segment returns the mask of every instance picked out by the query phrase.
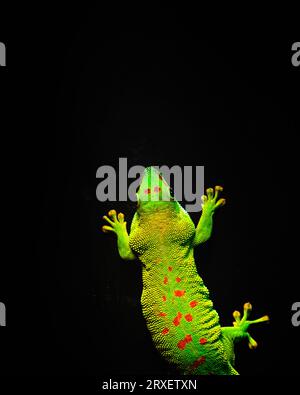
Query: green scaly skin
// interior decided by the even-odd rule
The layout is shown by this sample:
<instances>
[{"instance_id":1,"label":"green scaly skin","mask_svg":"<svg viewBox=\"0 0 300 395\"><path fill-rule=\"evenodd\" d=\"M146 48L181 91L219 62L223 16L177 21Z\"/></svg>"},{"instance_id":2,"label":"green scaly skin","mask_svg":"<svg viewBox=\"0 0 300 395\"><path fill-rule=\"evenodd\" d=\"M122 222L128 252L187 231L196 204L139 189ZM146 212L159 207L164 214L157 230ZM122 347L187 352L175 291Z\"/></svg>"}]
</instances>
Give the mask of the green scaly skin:
<instances>
[{"instance_id":1,"label":"green scaly skin","mask_svg":"<svg viewBox=\"0 0 300 395\"><path fill-rule=\"evenodd\" d=\"M252 307L249 302L245 304L243 318L237 310L233 314L235 320L232 327L220 327L218 314L214 309L209 293L196 269L193 253L194 247L206 241L211 235L214 211L225 203L225 199L217 199L222 187L216 186L215 191L211 188L207 189L207 194L202 197L202 214L196 229L189 215L171 195L169 186L161 175L155 168L150 167L145 170L137 195L138 207L131 225L130 235L128 235L123 214L112 210L103 218L109 223L102 228L104 232L114 232L117 236L119 254L123 259L132 260L138 257L143 266L143 289L141 301L144 316L155 346L166 359L184 374L212 375L237 375L238 373L234 368L234 342L244 338L248 339L250 349L258 345L247 331L250 324L269 320L267 316L249 322L248 317Z\"/></svg>"}]
</instances>

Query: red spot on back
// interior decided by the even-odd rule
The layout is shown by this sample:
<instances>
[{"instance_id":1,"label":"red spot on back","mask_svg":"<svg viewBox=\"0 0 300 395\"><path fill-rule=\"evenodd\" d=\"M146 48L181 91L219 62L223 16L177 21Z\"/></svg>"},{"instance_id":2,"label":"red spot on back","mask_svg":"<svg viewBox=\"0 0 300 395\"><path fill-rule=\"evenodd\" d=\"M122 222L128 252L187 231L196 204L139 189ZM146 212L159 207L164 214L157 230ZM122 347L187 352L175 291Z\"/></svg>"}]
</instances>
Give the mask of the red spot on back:
<instances>
[{"instance_id":1,"label":"red spot on back","mask_svg":"<svg viewBox=\"0 0 300 395\"><path fill-rule=\"evenodd\" d=\"M173 269L170 265L168 268L168 272L169 270L171 272Z\"/></svg>"},{"instance_id":2,"label":"red spot on back","mask_svg":"<svg viewBox=\"0 0 300 395\"><path fill-rule=\"evenodd\" d=\"M164 284L166 284L168 283L168 279L165 275L164 279L163 283L164 281Z\"/></svg>"},{"instance_id":3,"label":"red spot on back","mask_svg":"<svg viewBox=\"0 0 300 395\"><path fill-rule=\"evenodd\" d=\"M181 280L181 278L177 277L176 280L176 281L178 284Z\"/></svg>"},{"instance_id":4,"label":"red spot on back","mask_svg":"<svg viewBox=\"0 0 300 395\"><path fill-rule=\"evenodd\" d=\"M182 313L180 312L178 312L177 316L174 318L173 323L176 327L177 326L180 324L181 317L182 319Z\"/></svg>"},{"instance_id":5,"label":"red spot on back","mask_svg":"<svg viewBox=\"0 0 300 395\"><path fill-rule=\"evenodd\" d=\"M160 317L164 317L168 315L164 312L160 312L159 315Z\"/></svg>"},{"instance_id":6,"label":"red spot on back","mask_svg":"<svg viewBox=\"0 0 300 395\"><path fill-rule=\"evenodd\" d=\"M194 319L193 318L191 314L189 314L185 315L185 317L186 321L190 322Z\"/></svg>"},{"instance_id":7,"label":"red spot on back","mask_svg":"<svg viewBox=\"0 0 300 395\"><path fill-rule=\"evenodd\" d=\"M166 296L164 295L163 294L162 299L165 303L166 299Z\"/></svg>"},{"instance_id":8,"label":"red spot on back","mask_svg":"<svg viewBox=\"0 0 300 395\"><path fill-rule=\"evenodd\" d=\"M177 347L181 350L183 350L185 348L186 344L186 340L180 340L177 345Z\"/></svg>"},{"instance_id":9,"label":"red spot on back","mask_svg":"<svg viewBox=\"0 0 300 395\"><path fill-rule=\"evenodd\" d=\"M188 343L192 341L192 336L189 334L185 336L185 340L187 344Z\"/></svg>"},{"instance_id":10,"label":"red spot on back","mask_svg":"<svg viewBox=\"0 0 300 395\"><path fill-rule=\"evenodd\" d=\"M151 193L151 189L149 188L148 188L144 190L144 194L150 194Z\"/></svg>"},{"instance_id":11,"label":"red spot on back","mask_svg":"<svg viewBox=\"0 0 300 395\"><path fill-rule=\"evenodd\" d=\"M197 360L196 359L192 365L192 368L195 369L199 366L204 363L206 359L205 356L203 356L199 357Z\"/></svg>"},{"instance_id":12,"label":"red spot on back","mask_svg":"<svg viewBox=\"0 0 300 395\"><path fill-rule=\"evenodd\" d=\"M161 333L163 334L161 335L165 335L169 333L169 329L168 328L164 328Z\"/></svg>"},{"instance_id":13,"label":"red spot on back","mask_svg":"<svg viewBox=\"0 0 300 395\"><path fill-rule=\"evenodd\" d=\"M194 300L190 302L190 307L195 308L193 307L197 306L198 302Z\"/></svg>"},{"instance_id":14,"label":"red spot on back","mask_svg":"<svg viewBox=\"0 0 300 395\"><path fill-rule=\"evenodd\" d=\"M207 343L207 339L205 338L200 338L199 342L202 346L203 345Z\"/></svg>"},{"instance_id":15,"label":"red spot on back","mask_svg":"<svg viewBox=\"0 0 300 395\"><path fill-rule=\"evenodd\" d=\"M180 340L177 345L179 349L183 350L186 346L186 344L192 341L192 337L189 333L188 335L186 335L184 339Z\"/></svg>"},{"instance_id":16,"label":"red spot on back","mask_svg":"<svg viewBox=\"0 0 300 395\"><path fill-rule=\"evenodd\" d=\"M185 294L185 290L175 290L174 293L175 296L180 297L181 297Z\"/></svg>"},{"instance_id":17,"label":"red spot on back","mask_svg":"<svg viewBox=\"0 0 300 395\"><path fill-rule=\"evenodd\" d=\"M161 192L161 188L157 186L154 187L154 192L159 193L157 192Z\"/></svg>"}]
</instances>

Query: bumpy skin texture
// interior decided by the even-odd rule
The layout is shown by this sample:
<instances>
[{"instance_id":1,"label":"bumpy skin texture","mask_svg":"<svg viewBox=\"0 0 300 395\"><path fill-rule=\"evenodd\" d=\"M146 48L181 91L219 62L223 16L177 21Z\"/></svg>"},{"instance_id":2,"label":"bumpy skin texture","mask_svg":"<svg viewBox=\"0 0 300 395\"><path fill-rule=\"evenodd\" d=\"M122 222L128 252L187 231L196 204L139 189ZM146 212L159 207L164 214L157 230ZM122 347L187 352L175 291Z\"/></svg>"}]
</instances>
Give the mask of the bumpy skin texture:
<instances>
[{"instance_id":1,"label":"bumpy skin texture","mask_svg":"<svg viewBox=\"0 0 300 395\"><path fill-rule=\"evenodd\" d=\"M258 345L247 331L250 324L269 320L267 316L249 322L248 317L252 307L249 302L245 304L243 318L238 311L233 312L234 320L233 327L221 327L218 316L209 297L209 293L196 269L193 253L194 247L206 241L210 236L212 228L212 219L215 209L225 204L225 199L217 199L222 187L209 188L206 195L202 197L203 207L201 218L196 228L188 214L170 194L169 187L165 180L153 167L146 169L137 195L138 207L133 219L129 237L127 232L123 214L112 210L103 218L110 224L103 226L103 231L117 233L119 254L124 259L131 260L138 257L143 266L143 289L141 301L144 316L155 345L162 355L184 374L212 375L237 375L238 373L234 368L234 342L243 338L248 339L250 349Z\"/></svg>"}]
</instances>

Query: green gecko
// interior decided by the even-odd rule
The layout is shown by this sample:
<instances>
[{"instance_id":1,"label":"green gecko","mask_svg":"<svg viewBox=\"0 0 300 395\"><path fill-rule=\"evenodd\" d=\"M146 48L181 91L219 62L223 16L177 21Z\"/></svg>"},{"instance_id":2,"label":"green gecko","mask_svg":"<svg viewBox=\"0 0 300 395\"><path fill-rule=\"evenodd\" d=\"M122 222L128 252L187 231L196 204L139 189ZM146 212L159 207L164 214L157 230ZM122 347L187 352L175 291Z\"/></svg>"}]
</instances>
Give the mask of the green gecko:
<instances>
[{"instance_id":1,"label":"green gecko","mask_svg":"<svg viewBox=\"0 0 300 395\"><path fill-rule=\"evenodd\" d=\"M225 204L225 199L217 199L223 188L218 186L206 190L207 195L202 196L202 214L196 228L189 215L170 193L170 188L160 173L154 167L147 167L137 192L137 209L133 218L129 236L127 230L127 226L122 213L117 214L115 210L110 210L107 216L102 217L109 223L102 228L104 232L114 232L117 236L118 250L121 258L128 260L140 259L142 266L143 290L141 300L143 314L155 345L161 354L184 374L213 375L239 375L234 366L234 343L246 337L250 348L256 348L257 344L248 332L248 327L252 324L269 320L268 315L252 321L248 319L253 306L245 302L243 316L237 311L233 312L234 321L232 327L220 327L218 314L214 308L207 289L197 271L193 253L193 249L211 237L214 211Z\"/></svg>"}]
</instances>

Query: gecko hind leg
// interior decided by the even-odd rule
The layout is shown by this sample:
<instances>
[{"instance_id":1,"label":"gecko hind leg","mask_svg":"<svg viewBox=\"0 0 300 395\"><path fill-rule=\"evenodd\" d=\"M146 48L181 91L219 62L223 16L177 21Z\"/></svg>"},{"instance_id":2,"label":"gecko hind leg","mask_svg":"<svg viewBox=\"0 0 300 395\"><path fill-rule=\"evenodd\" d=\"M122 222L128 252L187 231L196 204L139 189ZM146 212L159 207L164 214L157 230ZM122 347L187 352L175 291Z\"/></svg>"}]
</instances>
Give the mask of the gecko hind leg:
<instances>
[{"instance_id":1,"label":"gecko hind leg","mask_svg":"<svg viewBox=\"0 0 300 395\"><path fill-rule=\"evenodd\" d=\"M249 302L244 304L244 311L242 319L241 317L240 319L241 315L238 311L234 311L233 316L235 320L233 323L233 329L237 328L241 333L236 333L237 340L239 340L239 338L244 338L245 336L248 340L248 344L250 349L253 349L257 347L257 343L251 336L248 331L249 326L253 324L264 322L268 322L270 318L266 315L254 320L248 320L250 314L252 310L252 306Z\"/></svg>"},{"instance_id":2,"label":"gecko hind leg","mask_svg":"<svg viewBox=\"0 0 300 395\"><path fill-rule=\"evenodd\" d=\"M249 333L248 330L249 326L253 324L270 321L267 315L254 320L248 320L250 314L252 310L252 306L249 302L244 304L244 309L242 319L239 311L233 311L234 322L232 327L222 327L223 343L230 361L234 365L234 343L239 340L246 339L248 340L248 344L250 349L254 349L257 347L257 343Z\"/></svg>"}]
</instances>

